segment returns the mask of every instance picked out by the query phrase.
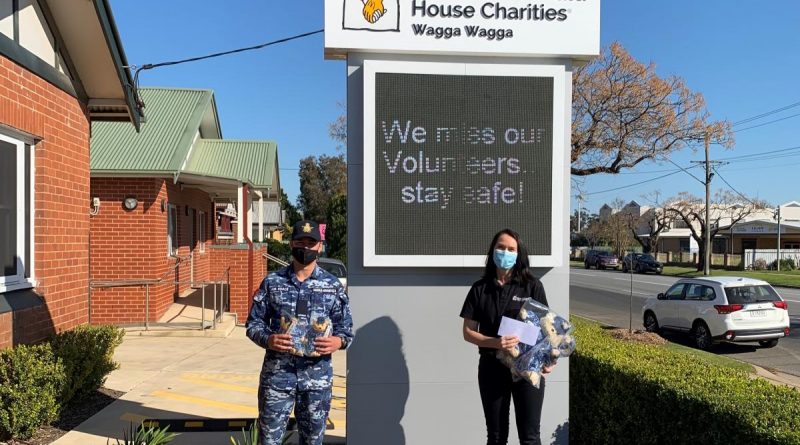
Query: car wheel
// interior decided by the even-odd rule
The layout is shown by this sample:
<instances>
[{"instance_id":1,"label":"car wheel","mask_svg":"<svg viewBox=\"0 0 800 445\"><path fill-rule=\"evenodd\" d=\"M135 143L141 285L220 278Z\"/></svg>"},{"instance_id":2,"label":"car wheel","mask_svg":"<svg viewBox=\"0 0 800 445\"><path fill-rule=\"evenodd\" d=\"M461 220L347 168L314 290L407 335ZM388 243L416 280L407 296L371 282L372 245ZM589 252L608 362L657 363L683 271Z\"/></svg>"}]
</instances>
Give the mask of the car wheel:
<instances>
[{"instance_id":1,"label":"car wheel","mask_svg":"<svg viewBox=\"0 0 800 445\"><path fill-rule=\"evenodd\" d=\"M659 275L661 275L663 271L661 270L656 270L656 274Z\"/></svg>"},{"instance_id":2,"label":"car wheel","mask_svg":"<svg viewBox=\"0 0 800 445\"><path fill-rule=\"evenodd\" d=\"M622 272L627 274L629 269L628 269L627 265L623 264L622 268Z\"/></svg>"},{"instance_id":3,"label":"car wheel","mask_svg":"<svg viewBox=\"0 0 800 445\"><path fill-rule=\"evenodd\" d=\"M637 263L634 267L634 272L637 273L642 273L641 270L640 266Z\"/></svg>"},{"instance_id":4,"label":"car wheel","mask_svg":"<svg viewBox=\"0 0 800 445\"><path fill-rule=\"evenodd\" d=\"M772 339L770 340L765 340L759 341L759 345L764 348L771 348L777 346L778 342L778 339Z\"/></svg>"},{"instance_id":5,"label":"car wheel","mask_svg":"<svg viewBox=\"0 0 800 445\"><path fill-rule=\"evenodd\" d=\"M708 327L704 322L700 321L695 324L693 330L694 340L697 348L704 351L710 349L713 345L713 340Z\"/></svg>"},{"instance_id":6,"label":"car wheel","mask_svg":"<svg viewBox=\"0 0 800 445\"><path fill-rule=\"evenodd\" d=\"M584 265L585 269L590 269L590 264L588 262L584 262Z\"/></svg>"},{"instance_id":7,"label":"car wheel","mask_svg":"<svg viewBox=\"0 0 800 445\"><path fill-rule=\"evenodd\" d=\"M647 332L658 333L659 331L659 327L657 319L654 313L648 310L645 315L643 324Z\"/></svg>"}]
</instances>

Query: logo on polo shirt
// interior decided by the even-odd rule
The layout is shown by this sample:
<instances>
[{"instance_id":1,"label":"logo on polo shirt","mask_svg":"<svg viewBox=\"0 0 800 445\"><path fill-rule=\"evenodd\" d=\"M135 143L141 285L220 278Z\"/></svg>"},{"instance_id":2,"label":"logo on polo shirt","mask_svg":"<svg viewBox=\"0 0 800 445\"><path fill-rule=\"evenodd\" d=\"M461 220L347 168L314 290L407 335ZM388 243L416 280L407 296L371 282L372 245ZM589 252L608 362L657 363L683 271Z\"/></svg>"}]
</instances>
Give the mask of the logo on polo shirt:
<instances>
[{"instance_id":1,"label":"logo on polo shirt","mask_svg":"<svg viewBox=\"0 0 800 445\"><path fill-rule=\"evenodd\" d=\"M518 302L524 302L529 300L531 298L529 297L520 298L515 295L513 297L512 295L512 300Z\"/></svg>"}]
</instances>

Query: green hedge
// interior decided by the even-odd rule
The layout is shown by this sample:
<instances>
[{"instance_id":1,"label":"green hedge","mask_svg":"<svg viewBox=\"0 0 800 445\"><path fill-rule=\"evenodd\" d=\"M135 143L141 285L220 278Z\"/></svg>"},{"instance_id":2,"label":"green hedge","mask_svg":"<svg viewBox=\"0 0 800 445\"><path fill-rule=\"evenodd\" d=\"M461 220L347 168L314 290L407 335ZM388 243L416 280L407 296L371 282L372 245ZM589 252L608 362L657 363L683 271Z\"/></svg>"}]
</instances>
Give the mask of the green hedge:
<instances>
[{"instance_id":1,"label":"green hedge","mask_svg":"<svg viewBox=\"0 0 800 445\"><path fill-rule=\"evenodd\" d=\"M112 360L114 350L122 341L123 331L113 326L79 326L73 330L60 333L47 343L33 346L20 345L10 349L0 350L0 440L11 438L25 439L33 434L37 428L56 419L59 413L67 407L69 403L79 400L99 388L108 374L118 366Z\"/></svg>"},{"instance_id":2,"label":"green hedge","mask_svg":"<svg viewBox=\"0 0 800 445\"><path fill-rule=\"evenodd\" d=\"M576 318L574 322L579 348L570 358L570 443L643 444L682 443L723 444L800 444L800 391L783 386L776 386L762 379L752 379L746 372L699 362L690 355L668 350L660 346L625 342L613 338L598 325Z\"/></svg>"},{"instance_id":3,"label":"green hedge","mask_svg":"<svg viewBox=\"0 0 800 445\"><path fill-rule=\"evenodd\" d=\"M97 390L104 382L107 375L118 367L113 360L114 349L121 344L124 332L115 326L93 326L83 325L77 327L73 330L60 333L52 341L54 354L62 361L65 368L67 378L62 388L60 399L61 403L65 405L72 401L81 399Z\"/></svg>"},{"instance_id":4,"label":"green hedge","mask_svg":"<svg viewBox=\"0 0 800 445\"><path fill-rule=\"evenodd\" d=\"M0 350L0 440L5 440L12 437L27 438L40 426L57 418L60 406L58 395L65 379L64 367L54 355L50 343L32 346L21 345L11 349Z\"/></svg>"}]
</instances>

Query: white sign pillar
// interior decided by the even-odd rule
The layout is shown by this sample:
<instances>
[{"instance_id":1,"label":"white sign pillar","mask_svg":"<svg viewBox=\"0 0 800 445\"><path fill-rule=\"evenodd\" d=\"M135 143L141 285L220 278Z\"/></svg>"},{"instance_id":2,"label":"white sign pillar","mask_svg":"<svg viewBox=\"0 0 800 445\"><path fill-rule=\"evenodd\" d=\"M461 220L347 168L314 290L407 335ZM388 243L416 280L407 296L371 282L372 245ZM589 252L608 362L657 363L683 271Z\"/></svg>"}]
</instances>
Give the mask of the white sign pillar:
<instances>
[{"instance_id":1,"label":"white sign pillar","mask_svg":"<svg viewBox=\"0 0 800 445\"><path fill-rule=\"evenodd\" d=\"M533 269L544 285L551 308L562 315L569 314L569 187L572 65L599 53L599 1L543 1L528 5L498 2L382 1L383 15L363 14L367 1L326 0L326 56L347 59L348 91L348 284L357 337L348 352L347 391L348 406L347 435L348 444L477 443L485 441L485 425L477 384L478 348L462 340L460 310L470 285L480 277L491 235L506 227L519 231L530 250ZM547 379L541 426L542 443L568 443L569 359L563 359ZM512 406L509 444L518 444Z\"/></svg>"}]
</instances>

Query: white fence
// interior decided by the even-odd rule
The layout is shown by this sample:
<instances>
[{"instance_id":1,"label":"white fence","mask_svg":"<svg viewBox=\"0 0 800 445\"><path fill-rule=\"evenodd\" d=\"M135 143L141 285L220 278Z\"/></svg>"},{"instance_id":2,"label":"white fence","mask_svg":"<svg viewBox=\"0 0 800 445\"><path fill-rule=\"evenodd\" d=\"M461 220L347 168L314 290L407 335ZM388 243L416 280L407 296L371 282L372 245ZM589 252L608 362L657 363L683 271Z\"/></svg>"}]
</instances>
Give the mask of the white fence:
<instances>
[{"instance_id":1,"label":"white fence","mask_svg":"<svg viewBox=\"0 0 800 445\"><path fill-rule=\"evenodd\" d=\"M763 259L766 263L768 268L772 268L773 263L775 262L778 256L777 249L746 249L744 257L744 269L752 269L753 265L756 260ZM780 254L782 260L792 259L797 267L800 263L800 249L781 249Z\"/></svg>"}]
</instances>

